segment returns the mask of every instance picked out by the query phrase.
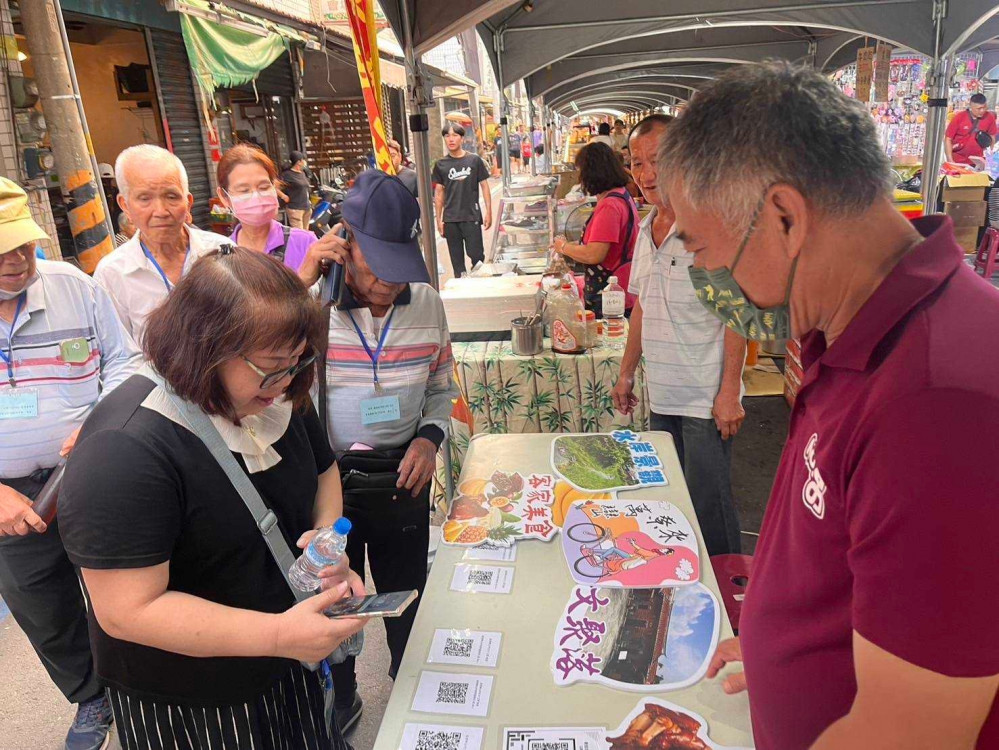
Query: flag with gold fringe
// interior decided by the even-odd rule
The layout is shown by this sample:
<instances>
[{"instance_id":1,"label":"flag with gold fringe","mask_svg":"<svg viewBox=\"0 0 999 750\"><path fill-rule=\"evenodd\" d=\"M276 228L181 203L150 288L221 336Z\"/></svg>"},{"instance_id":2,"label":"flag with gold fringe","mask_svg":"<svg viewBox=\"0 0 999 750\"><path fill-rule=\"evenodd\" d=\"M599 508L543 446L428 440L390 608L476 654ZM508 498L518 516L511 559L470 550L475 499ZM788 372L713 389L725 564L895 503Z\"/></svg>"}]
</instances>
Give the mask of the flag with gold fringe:
<instances>
[{"instance_id":1,"label":"flag with gold fringe","mask_svg":"<svg viewBox=\"0 0 999 750\"><path fill-rule=\"evenodd\" d=\"M374 11L374 0L346 0L346 8L349 19L356 62L367 113L375 157L378 167L389 174L396 174L390 157L382 114L381 83Z\"/></svg>"}]
</instances>

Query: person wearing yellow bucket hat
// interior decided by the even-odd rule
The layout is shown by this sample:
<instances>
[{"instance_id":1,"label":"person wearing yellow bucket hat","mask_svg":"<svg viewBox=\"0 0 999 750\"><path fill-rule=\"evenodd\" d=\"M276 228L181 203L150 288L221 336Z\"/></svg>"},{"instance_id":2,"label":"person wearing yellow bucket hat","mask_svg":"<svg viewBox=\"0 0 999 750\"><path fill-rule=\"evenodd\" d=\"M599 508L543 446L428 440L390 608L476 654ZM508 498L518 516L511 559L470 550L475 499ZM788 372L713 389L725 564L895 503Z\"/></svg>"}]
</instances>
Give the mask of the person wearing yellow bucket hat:
<instances>
[{"instance_id":1,"label":"person wearing yellow bucket hat","mask_svg":"<svg viewBox=\"0 0 999 750\"><path fill-rule=\"evenodd\" d=\"M133 373L140 361L136 347L122 327L110 298L92 279L71 264L35 259L36 242L47 236L31 217L25 192L12 181L0 177L0 595L27 636L54 683L79 709L66 738L66 750L101 748L111 725L111 710L93 668L85 606L75 570L64 550L55 517L47 523L32 510L31 504L62 457L71 452L77 433L96 402Z\"/></svg>"}]
</instances>

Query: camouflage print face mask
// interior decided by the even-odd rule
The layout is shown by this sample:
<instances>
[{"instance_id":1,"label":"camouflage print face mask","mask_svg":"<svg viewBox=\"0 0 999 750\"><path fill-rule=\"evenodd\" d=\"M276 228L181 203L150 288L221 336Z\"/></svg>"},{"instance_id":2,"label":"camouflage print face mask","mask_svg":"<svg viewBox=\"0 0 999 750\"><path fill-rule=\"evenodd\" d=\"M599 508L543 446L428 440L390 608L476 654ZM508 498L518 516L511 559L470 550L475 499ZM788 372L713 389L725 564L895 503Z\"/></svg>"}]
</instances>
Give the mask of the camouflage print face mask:
<instances>
[{"instance_id":1,"label":"camouflage print face mask","mask_svg":"<svg viewBox=\"0 0 999 750\"><path fill-rule=\"evenodd\" d=\"M734 278L734 270L753 232L763 206L764 196L754 213L746 233L741 243L731 269L724 266L710 271L702 268L690 267L689 274L698 300L731 329L744 338L769 343L791 338L789 299L797 262L797 256L793 262L783 304L768 308L760 308L751 302Z\"/></svg>"}]
</instances>

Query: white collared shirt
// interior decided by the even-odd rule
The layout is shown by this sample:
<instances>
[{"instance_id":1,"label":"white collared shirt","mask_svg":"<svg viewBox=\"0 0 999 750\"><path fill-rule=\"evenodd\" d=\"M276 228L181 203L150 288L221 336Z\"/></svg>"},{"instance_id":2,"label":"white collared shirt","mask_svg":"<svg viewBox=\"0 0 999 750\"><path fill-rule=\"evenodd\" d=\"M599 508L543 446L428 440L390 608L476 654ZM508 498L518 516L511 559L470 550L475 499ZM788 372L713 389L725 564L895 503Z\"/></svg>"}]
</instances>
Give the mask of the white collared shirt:
<instances>
[{"instance_id":1,"label":"white collared shirt","mask_svg":"<svg viewBox=\"0 0 999 750\"><path fill-rule=\"evenodd\" d=\"M723 368L725 327L722 322L698 301L689 274L695 255L687 251L673 228L659 247L654 244L652 227L656 212L655 208L640 224L634 252L633 268L628 291L638 296L642 309L642 348L646 363L646 379L652 411L658 414L709 419L721 382Z\"/></svg>"},{"instance_id":2,"label":"white collared shirt","mask_svg":"<svg viewBox=\"0 0 999 750\"><path fill-rule=\"evenodd\" d=\"M0 479L25 477L37 470L55 467L59 459L59 451L67 437L81 425L99 399L123 382L137 369L141 359L136 346L123 329L109 297L91 278L66 262L37 260L38 279L28 287L24 306L13 325L13 372L17 390L32 391L37 397L37 417L0 420ZM0 346L8 347L9 325L4 321L4 330L0 337ZM84 349L84 353L67 360L66 346ZM0 391L11 390L3 364Z\"/></svg>"},{"instance_id":3,"label":"white collared shirt","mask_svg":"<svg viewBox=\"0 0 999 750\"><path fill-rule=\"evenodd\" d=\"M99 261L93 277L109 294L125 329L139 345L145 325L145 318L167 297L168 289L162 277L153 264L143 253L138 231L130 240ZM232 243L229 238L187 225L190 247L182 273L186 274L197 259L225 244Z\"/></svg>"}]
</instances>

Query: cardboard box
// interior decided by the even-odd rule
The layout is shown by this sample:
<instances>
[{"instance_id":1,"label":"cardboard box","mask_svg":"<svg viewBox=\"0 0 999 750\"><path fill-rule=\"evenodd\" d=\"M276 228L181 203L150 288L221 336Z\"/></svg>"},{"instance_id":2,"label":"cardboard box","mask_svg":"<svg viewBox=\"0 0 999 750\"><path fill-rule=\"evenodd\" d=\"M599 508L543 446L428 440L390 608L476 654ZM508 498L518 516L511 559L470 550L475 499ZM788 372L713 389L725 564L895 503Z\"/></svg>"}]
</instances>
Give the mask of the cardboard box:
<instances>
[{"instance_id":1,"label":"cardboard box","mask_svg":"<svg viewBox=\"0 0 999 750\"><path fill-rule=\"evenodd\" d=\"M975 174L951 175L945 178L942 196L944 202L984 201L986 189L992 185L992 178L987 173L973 173Z\"/></svg>"},{"instance_id":2,"label":"cardboard box","mask_svg":"<svg viewBox=\"0 0 999 750\"><path fill-rule=\"evenodd\" d=\"M962 246L967 253L973 253L977 251L977 238L981 227L974 227L955 227L954 232L956 241Z\"/></svg>"},{"instance_id":3,"label":"cardboard box","mask_svg":"<svg viewBox=\"0 0 999 750\"><path fill-rule=\"evenodd\" d=\"M988 207L987 202L983 201L962 201L946 203L944 213L951 217L955 227L982 227L985 223Z\"/></svg>"}]
</instances>

